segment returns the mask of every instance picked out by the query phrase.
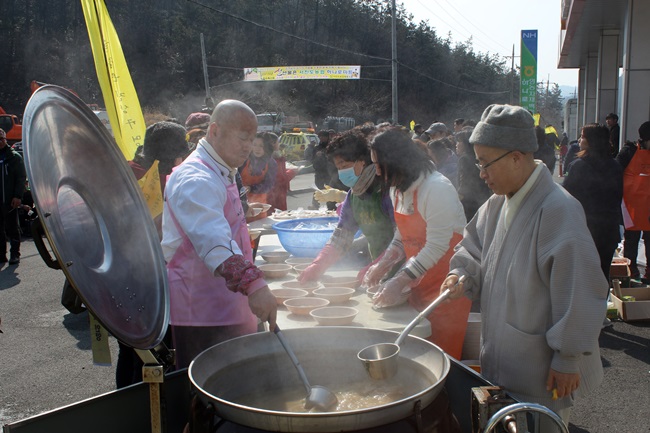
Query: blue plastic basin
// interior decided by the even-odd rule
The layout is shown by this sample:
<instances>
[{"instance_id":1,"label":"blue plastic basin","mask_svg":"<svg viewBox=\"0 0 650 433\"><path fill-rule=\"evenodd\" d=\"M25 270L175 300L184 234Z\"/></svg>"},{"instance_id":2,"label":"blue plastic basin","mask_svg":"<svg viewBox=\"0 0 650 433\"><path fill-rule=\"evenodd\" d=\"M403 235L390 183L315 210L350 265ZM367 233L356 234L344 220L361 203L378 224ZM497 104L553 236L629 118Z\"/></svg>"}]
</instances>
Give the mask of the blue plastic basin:
<instances>
[{"instance_id":1,"label":"blue plastic basin","mask_svg":"<svg viewBox=\"0 0 650 433\"><path fill-rule=\"evenodd\" d=\"M334 228L326 228L329 223L334 227L338 222L338 217L322 217L320 218L303 218L284 221L273 224L272 228L276 231L280 242L285 250L295 256L302 257L316 257L320 251L326 244L333 233ZM322 228L306 229L295 229L301 224L306 224L323 226Z\"/></svg>"}]
</instances>

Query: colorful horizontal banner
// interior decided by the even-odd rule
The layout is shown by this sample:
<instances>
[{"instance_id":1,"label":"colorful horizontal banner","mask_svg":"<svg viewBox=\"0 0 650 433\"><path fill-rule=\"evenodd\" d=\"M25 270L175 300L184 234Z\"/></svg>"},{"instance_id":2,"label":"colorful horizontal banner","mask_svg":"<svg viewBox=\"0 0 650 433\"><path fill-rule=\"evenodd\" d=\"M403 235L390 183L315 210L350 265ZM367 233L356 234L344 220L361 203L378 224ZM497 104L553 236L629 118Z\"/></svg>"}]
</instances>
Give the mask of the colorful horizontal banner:
<instances>
[{"instance_id":1,"label":"colorful horizontal banner","mask_svg":"<svg viewBox=\"0 0 650 433\"><path fill-rule=\"evenodd\" d=\"M288 80L321 79L360 79L360 66L335 66L291 66L269 67L260 67L244 68L244 81L265 81Z\"/></svg>"}]
</instances>

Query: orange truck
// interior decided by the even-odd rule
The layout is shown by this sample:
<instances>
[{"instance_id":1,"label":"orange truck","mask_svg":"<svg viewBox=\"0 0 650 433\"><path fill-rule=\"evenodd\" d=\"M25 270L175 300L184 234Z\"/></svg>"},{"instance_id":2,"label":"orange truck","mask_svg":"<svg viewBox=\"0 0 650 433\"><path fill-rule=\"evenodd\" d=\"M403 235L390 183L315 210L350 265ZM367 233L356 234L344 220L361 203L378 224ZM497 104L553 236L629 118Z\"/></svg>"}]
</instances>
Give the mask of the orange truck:
<instances>
[{"instance_id":1,"label":"orange truck","mask_svg":"<svg viewBox=\"0 0 650 433\"><path fill-rule=\"evenodd\" d=\"M0 128L6 132L6 138L10 146L17 142L22 141L22 125L21 121L19 117L13 114L9 114L0 106Z\"/></svg>"},{"instance_id":2,"label":"orange truck","mask_svg":"<svg viewBox=\"0 0 650 433\"><path fill-rule=\"evenodd\" d=\"M6 136L8 143L10 146L17 142L22 141L22 123L20 118L16 115L7 113L0 105L0 127L6 132ZM31 94L38 88L45 84L37 81L32 81L30 84Z\"/></svg>"}]
</instances>

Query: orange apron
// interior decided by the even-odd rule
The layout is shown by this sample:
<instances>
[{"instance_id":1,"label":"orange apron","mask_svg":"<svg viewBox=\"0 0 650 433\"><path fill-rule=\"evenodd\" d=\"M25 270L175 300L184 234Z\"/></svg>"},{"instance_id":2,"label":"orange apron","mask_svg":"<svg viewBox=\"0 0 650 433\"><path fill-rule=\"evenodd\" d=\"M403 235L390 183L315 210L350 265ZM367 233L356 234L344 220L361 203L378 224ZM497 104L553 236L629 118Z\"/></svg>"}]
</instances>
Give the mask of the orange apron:
<instances>
[{"instance_id":1,"label":"orange apron","mask_svg":"<svg viewBox=\"0 0 650 433\"><path fill-rule=\"evenodd\" d=\"M250 159L246 161L246 162L240 173L242 180L243 186L249 186L256 185L262 183L265 177L268 170L268 163L259 175L252 175L250 167ZM247 195L248 203L267 203L267 193L253 193L249 192Z\"/></svg>"},{"instance_id":2,"label":"orange apron","mask_svg":"<svg viewBox=\"0 0 650 433\"><path fill-rule=\"evenodd\" d=\"M641 231L646 231L650 230L650 150L642 149L637 144L637 149L632 159L624 171L624 191L622 208L626 230Z\"/></svg>"},{"instance_id":3,"label":"orange apron","mask_svg":"<svg viewBox=\"0 0 650 433\"><path fill-rule=\"evenodd\" d=\"M431 336L427 339L437 345L449 355L460 360L467 326L467 321L471 307L471 300L465 297L461 298L440 304L427 318L431 324ZM442 256L434 266L427 271L419 284L413 288L408 302L418 311L424 310L440 293L440 288L449 272L449 262L454 253L454 246L462 239L462 235L453 232L447 252ZM401 235L407 259L417 255L426 243L426 222L419 213L417 209L417 191L414 191L414 213L411 215L399 214L396 209L394 213L396 223ZM395 209L398 201L396 198Z\"/></svg>"}]
</instances>

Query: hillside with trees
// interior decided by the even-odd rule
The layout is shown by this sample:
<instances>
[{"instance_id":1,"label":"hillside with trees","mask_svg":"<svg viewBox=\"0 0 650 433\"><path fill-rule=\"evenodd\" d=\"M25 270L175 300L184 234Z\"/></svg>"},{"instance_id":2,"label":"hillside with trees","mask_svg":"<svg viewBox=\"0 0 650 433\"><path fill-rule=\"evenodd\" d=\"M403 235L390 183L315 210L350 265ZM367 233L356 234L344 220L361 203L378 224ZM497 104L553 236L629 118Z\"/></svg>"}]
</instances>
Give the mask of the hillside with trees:
<instances>
[{"instance_id":1,"label":"hillside with trees","mask_svg":"<svg viewBox=\"0 0 650 433\"><path fill-rule=\"evenodd\" d=\"M278 111L311 119L319 119L327 115L354 117L358 122L388 119L391 114L391 0L186 0L129 1L125 0L105 0L118 35L143 109L183 119L203 106L205 94L199 34L204 34L211 93L214 101L235 97L246 102L256 111ZM417 22L402 8L398 8L397 42L398 56L399 121L406 125L411 119L426 125L435 119L450 123L455 117L478 118L485 107L492 103L507 103L518 96L518 76L513 77L505 61L497 56L475 52L470 41L453 43L448 35L439 35L430 22ZM33 80L60 85L72 89L87 103L103 104L96 76L80 1L7 0L0 3L0 30L6 55L0 66L0 105L20 114L29 97L29 82ZM264 82L242 82L244 67L290 65L361 65L361 80L315 80Z\"/></svg>"}]
</instances>

